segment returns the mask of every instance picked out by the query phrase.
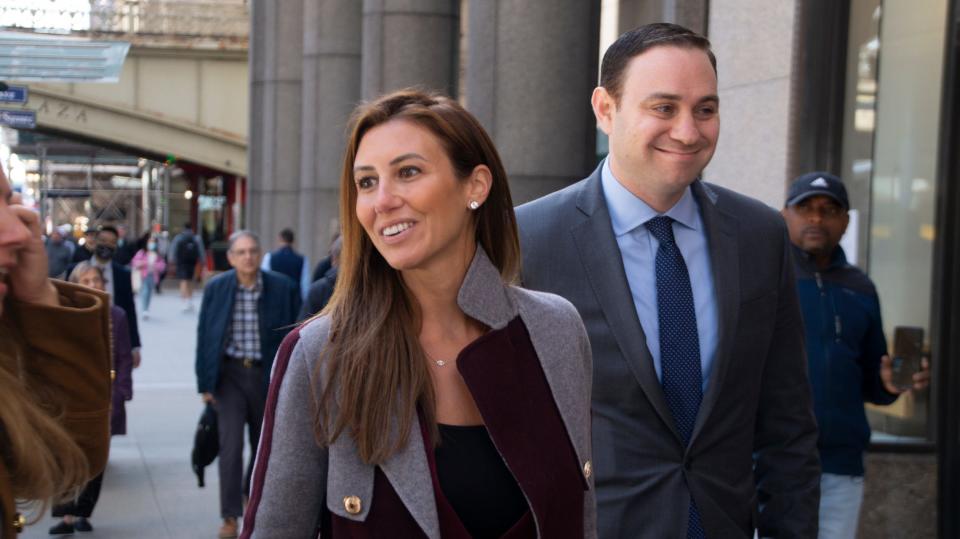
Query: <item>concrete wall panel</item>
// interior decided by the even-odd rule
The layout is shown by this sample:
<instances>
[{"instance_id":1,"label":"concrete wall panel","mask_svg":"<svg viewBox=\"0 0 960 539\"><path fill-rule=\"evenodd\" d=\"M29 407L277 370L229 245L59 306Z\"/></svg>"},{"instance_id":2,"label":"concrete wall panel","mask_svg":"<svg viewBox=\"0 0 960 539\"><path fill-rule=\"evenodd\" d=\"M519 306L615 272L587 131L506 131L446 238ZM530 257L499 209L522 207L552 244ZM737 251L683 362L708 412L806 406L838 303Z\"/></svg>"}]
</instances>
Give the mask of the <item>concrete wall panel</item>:
<instances>
[{"instance_id":1,"label":"concrete wall panel","mask_svg":"<svg viewBox=\"0 0 960 539\"><path fill-rule=\"evenodd\" d=\"M782 205L787 180L787 155L790 102L795 0L772 2L762 0L712 0L710 4L709 32L714 51L718 59L721 131L717 152L704 174L706 179L751 195L775 207Z\"/></svg>"},{"instance_id":2,"label":"concrete wall panel","mask_svg":"<svg viewBox=\"0 0 960 539\"><path fill-rule=\"evenodd\" d=\"M248 68L243 62L205 60L200 63L200 105L199 124L218 129L246 137L248 128L248 118L242 112L247 110L249 97Z\"/></svg>"},{"instance_id":3,"label":"concrete wall panel","mask_svg":"<svg viewBox=\"0 0 960 539\"><path fill-rule=\"evenodd\" d=\"M138 90L142 106L153 112L157 112L173 118L199 124L199 90L197 78L196 66L192 61L186 65L181 61L174 59L152 58L140 66Z\"/></svg>"},{"instance_id":4,"label":"concrete wall panel","mask_svg":"<svg viewBox=\"0 0 960 539\"><path fill-rule=\"evenodd\" d=\"M510 178L515 203L527 201L573 183L587 174L595 164L595 121L588 101L596 82L597 49L599 40L599 2L570 1L561 2L502 1L470 5L467 24L466 106L475 113L496 142Z\"/></svg>"}]
</instances>

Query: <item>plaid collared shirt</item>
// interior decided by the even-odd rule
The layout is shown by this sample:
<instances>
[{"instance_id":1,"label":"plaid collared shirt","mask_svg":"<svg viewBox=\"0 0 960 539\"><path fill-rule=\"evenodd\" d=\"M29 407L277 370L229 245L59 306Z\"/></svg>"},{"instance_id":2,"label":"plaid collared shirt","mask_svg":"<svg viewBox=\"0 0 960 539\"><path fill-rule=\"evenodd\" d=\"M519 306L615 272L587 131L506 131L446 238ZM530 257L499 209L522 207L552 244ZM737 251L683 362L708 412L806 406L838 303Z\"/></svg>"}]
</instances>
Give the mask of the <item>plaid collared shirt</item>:
<instances>
[{"instance_id":1,"label":"plaid collared shirt","mask_svg":"<svg viewBox=\"0 0 960 539\"><path fill-rule=\"evenodd\" d=\"M258 272L256 284L251 288L246 288L241 285L237 288L229 336L225 353L232 358L247 358L257 360L261 360L261 349L259 327L258 304L263 284L262 275Z\"/></svg>"}]
</instances>

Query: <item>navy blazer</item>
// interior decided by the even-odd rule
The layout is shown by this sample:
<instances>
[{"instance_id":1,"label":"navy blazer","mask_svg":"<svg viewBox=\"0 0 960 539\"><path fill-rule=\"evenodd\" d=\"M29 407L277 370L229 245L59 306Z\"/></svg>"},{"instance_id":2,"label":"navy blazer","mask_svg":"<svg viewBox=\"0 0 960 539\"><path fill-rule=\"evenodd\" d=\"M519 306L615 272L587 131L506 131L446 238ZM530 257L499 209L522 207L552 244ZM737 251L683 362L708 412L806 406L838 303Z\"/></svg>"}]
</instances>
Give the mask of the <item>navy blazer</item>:
<instances>
[{"instance_id":1,"label":"navy blazer","mask_svg":"<svg viewBox=\"0 0 960 539\"><path fill-rule=\"evenodd\" d=\"M238 283L236 271L232 269L212 278L205 286L198 323L196 358L196 371L199 393L213 392L218 385L220 366L226 348L228 332L230 328ZM261 270L263 285L258 306L261 349L261 358L263 362L264 385L268 384L273 361L281 342L296 322L300 306L300 295L296 285L284 275L274 272Z\"/></svg>"}]
</instances>

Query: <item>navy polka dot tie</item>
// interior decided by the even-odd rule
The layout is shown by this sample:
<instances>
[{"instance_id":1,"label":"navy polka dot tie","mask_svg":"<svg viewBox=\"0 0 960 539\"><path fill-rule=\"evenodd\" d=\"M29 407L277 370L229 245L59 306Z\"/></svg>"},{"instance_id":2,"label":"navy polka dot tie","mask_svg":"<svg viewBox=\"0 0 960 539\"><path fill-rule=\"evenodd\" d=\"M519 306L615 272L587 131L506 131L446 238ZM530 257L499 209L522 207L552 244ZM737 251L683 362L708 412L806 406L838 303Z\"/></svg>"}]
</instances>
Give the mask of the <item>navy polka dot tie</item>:
<instances>
[{"instance_id":1,"label":"navy polka dot tie","mask_svg":"<svg viewBox=\"0 0 960 539\"><path fill-rule=\"evenodd\" d=\"M685 444L689 444L702 398L702 383L700 351L692 289L687 268L680 251L675 242L672 226L673 219L665 216L658 216L646 222L645 226L659 243L655 261L661 367L661 381L668 406L672 414L677 428ZM705 537L698 509L691 497L688 520L688 539L701 539Z\"/></svg>"}]
</instances>

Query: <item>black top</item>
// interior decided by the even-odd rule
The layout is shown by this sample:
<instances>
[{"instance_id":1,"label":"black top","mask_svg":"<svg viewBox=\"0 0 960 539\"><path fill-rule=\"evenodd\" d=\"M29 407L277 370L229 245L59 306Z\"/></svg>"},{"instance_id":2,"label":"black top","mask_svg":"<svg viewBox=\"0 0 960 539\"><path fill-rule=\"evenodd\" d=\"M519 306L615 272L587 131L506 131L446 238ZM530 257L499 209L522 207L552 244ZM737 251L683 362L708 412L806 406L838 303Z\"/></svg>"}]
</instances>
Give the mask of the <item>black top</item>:
<instances>
[{"instance_id":1,"label":"black top","mask_svg":"<svg viewBox=\"0 0 960 539\"><path fill-rule=\"evenodd\" d=\"M498 538L507 532L529 509L522 491L490 438L485 426L456 426L439 424L441 442L435 450L438 479L443 492L466 529L474 539Z\"/></svg>"}]
</instances>

